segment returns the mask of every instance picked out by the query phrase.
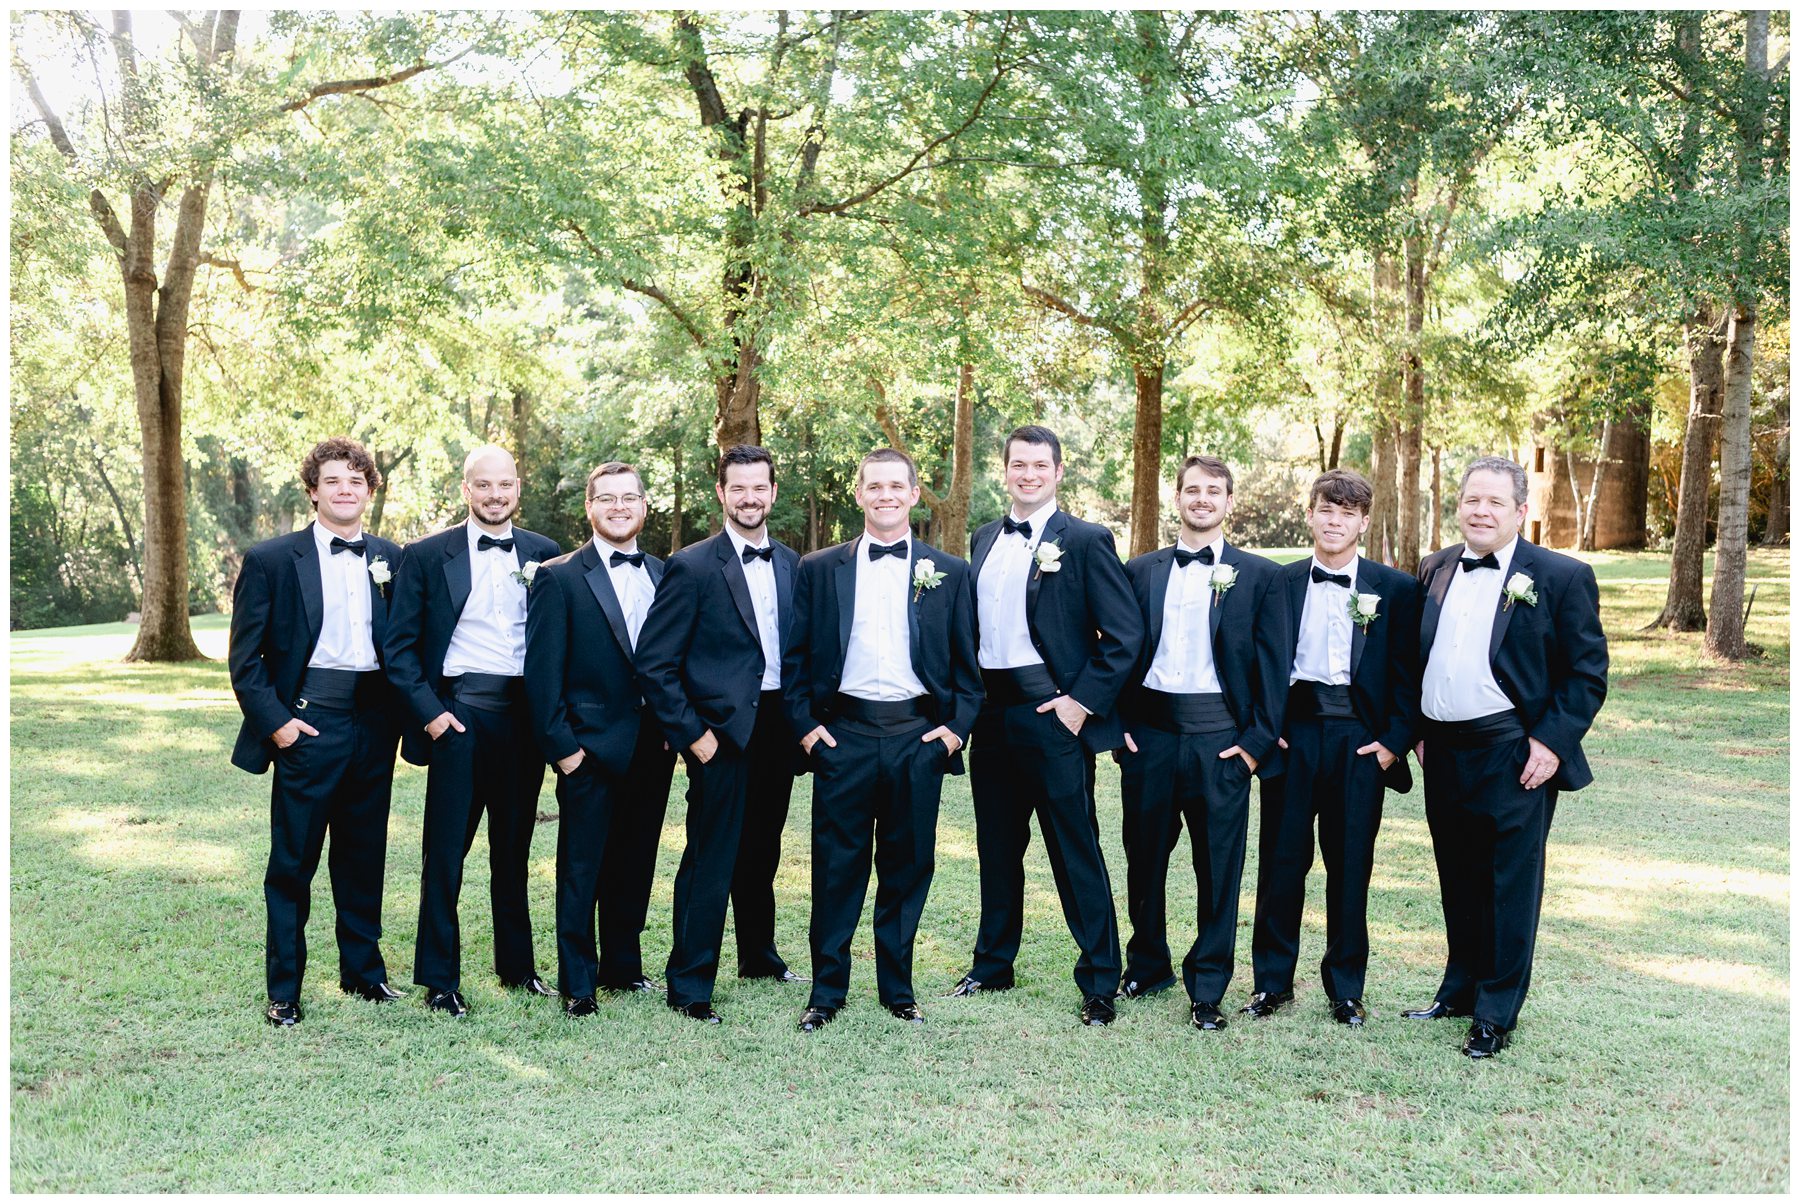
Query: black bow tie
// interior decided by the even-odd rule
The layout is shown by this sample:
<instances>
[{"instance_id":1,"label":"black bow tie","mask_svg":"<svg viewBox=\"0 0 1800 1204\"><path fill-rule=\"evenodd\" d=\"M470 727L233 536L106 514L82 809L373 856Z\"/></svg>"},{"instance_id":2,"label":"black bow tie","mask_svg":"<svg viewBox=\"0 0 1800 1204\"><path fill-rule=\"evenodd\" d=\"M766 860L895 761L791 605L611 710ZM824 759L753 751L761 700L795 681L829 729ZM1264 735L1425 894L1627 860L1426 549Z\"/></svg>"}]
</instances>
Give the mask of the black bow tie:
<instances>
[{"instance_id":1,"label":"black bow tie","mask_svg":"<svg viewBox=\"0 0 1800 1204\"><path fill-rule=\"evenodd\" d=\"M772 562L772 544L759 548L746 546L742 551L742 562L747 564L756 559Z\"/></svg>"},{"instance_id":2,"label":"black bow tie","mask_svg":"<svg viewBox=\"0 0 1800 1204\"><path fill-rule=\"evenodd\" d=\"M1311 569L1311 582L1316 583L1328 582L1348 589L1353 584L1350 575L1329 573L1315 564Z\"/></svg>"},{"instance_id":3,"label":"black bow tie","mask_svg":"<svg viewBox=\"0 0 1800 1204\"><path fill-rule=\"evenodd\" d=\"M622 564L627 564L633 567L641 567L644 561L645 555L642 551L627 553L615 550L611 554L609 561L610 565L615 567Z\"/></svg>"},{"instance_id":4,"label":"black bow tie","mask_svg":"<svg viewBox=\"0 0 1800 1204\"><path fill-rule=\"evenodd\" d=\"M1177 547L1174 554L1177 567L1185 567L1197 561L1201 563L1210 565L1214 563L1214 550L1210 545L1196 551L1190 551Z\"/></svg>"},{"instance_id":5,"label":"black bow tie","mask_svg":"<svg viewBox=\"0 0 1800 1204\"><path fill-rule=\"evenodd\" d=\"M1498 570L1500 565L1495 553L1491 552L1479 558L1464 556L1459 559L1462 570L1466 572L1481 568L1490 568Z\"/></svg>"},{"instance_id":6,"label":"black bow tie","mask_svg":"<svg viewBox=\"0 0 1800 1204\"><path fill-rule=\"evenodd\" d=\"M503 551L512 552L515 540L511 537L500 539L484 534L477 539L477 551L486 550L490 548L497 548Z\"/></svg>"},{"instance_id":7,"label":"black bow tie","mask_svg":"<svg viewBox=\"0 0 1800 1204\"><path fill-rule=\"evenodd\" d=\"M867 556L871 562L885 556L904 557L907 551L906 541L901 541L890 545L867 544Z\"/></svg>"},{"instance_id":8,"label":"black bow tie","mask_svg":"<svg viewBox=\"0 0 1800 1204\"><path fill-rule=\"evenodd\" d=\"M1003 517L1003 534L1019 533L1027 540L1031 538L1032 528L1029 521L1015 521L1009 514Z\"/></svg>"},{"instance_id":9,"label":"black bow tie","mask_svg":"<svg viewBox=\"0 0 1800 1204\"><path fill-rule=\"evenodd\" d=\"M347 550L359 556L364 556L366 552L366 540L362 538L352 541L347 541L334 535L330 544L330 553L334 555Z\"/></svg>"}]
</instances>

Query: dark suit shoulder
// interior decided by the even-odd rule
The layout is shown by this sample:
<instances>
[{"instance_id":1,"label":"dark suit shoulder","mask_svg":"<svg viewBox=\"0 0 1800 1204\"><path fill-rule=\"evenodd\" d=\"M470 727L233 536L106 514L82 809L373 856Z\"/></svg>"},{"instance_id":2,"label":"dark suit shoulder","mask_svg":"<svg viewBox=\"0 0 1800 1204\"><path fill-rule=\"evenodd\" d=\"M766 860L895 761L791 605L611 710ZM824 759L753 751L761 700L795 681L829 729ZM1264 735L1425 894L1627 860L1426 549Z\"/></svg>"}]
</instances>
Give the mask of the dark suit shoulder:
<instances>
[{"instance_id":1,"label":"dark suit shoulder","mask_svg":"<svg viewBox=\"0 0 1800 1204\"><path fill-rule=\"evenodd\" d=\"M969 561L932 546L922 541L914 540L919 558L932 560L935 569L952 575L969 568Z\"/></svg>"},{"instance_id":2,"label":"dark suit shoulder","mask_svg":"<svg viewBox=\"0 0 1800 1204\"><path fill-rule=\"evenodd\" d=\"M537 532L514 526L514 538L526 546L526 551L535 556L541 553L545 556L561 555L561 547L554 539Z\"/></svg>"},{"instance_id":3,"label":"dark suit shoulder","mask_svg":"<svg viewBox=\"0 0 1800 1204\"><path fill-rule=\"evenodd\" d=\"M1359 576L1364 577L1377 588L1379 593L1396 588L1412 587L1417 585L1417 579L1403 571L1368 558L1363 558L1359 570ZM1307 561L1297 562L1304 565Z\"/></svg>"},{"instance_id":4,"label":"dark suit shoulder","mask_svg":"<svg viewBox=\"0 0 1800 1204\"><path fill-rule=\"evenodd\" d=\"M673 553L666 560L667 567L672 570L679 568L694 568L719 556L718 545L721 541L726 541L729 547L727 534L723 530L715 534L688 545Z\"/></svg>"},{"instance_id":5,"label":"dark suit shoulder","mask_svg":"<svg viewBox=\"0 0 1800 1204\"><path fill-rule=\"evenodd\" d=\"M541 572L554 573L572 562L576 562L573 571L580 571L579 561L583 552L588 545L585 543L574 550L541 562L539 567Z\"/></svg>"},{"instance_id":6,"label":"dark suit shoulder","mask_svg":"<svg viewBox=\"0 0 1800 1204\"><path fill-rule=\"evenodd\" d=\"M1565 580L1593 575L1592 567L1578 558L1521 540L1520 547L1530 547L1531 570L1538 575L1557 580ZM1512 570L1521 572L1516 548Z\"/></svg>"},{"instance_id":7,"label":"dark suit shoulder","mask_svg":"<svg viewBox=\"0 0 1800 1204\"><path fill-rule=\"evenodd\" d=\"M1446 562L1460 558L1464 550L1462 542L1446 547L1425 557L1420 563L1417 576L1422 579L1429 575Z\"/></svg>"},{"instance_id":8,"label":"dark suit shoulder","mask_svg":"<svg viewBox=\"0 0 1800 1204\"><path fill-rule=\"evenodd\" d=\"M799 563L803 566L809 565L819 566L837 563L849 555L848 549L855 547L856 539L822 548L799 557Z\"/></svg>"},{"instance_id":9,"label":"dark suit shoulder","mask_svg":"<svg viewBox=\"0 0 1800 1204\"><path fill-rule=\"evenodd\" d=\"M432 533L406 544L404 550L408 552L417 552L431 551L440 553L450 545L453 539L466 539L466 524L457 524Z\"/></svg>"},{"instance_id":10,"label":"dark suit shoulder","mask_svg":"<svg viewBox=\"0 0 1800 1204\"><path fill-rule=\"evenodd\" d=\"M1116 539L1109 527L1083 519L1066 511L1062 511L1067 523L1063 534L1072 543L1084 543L1104 540L1116 543Z\"/></svg>"},{"instance_id":11,"label":"dark suit shoulder","mask_svg":"<svg viewBox=\"0 0 1800 1204\"><path fill-rule=\"evenodd\" d=\"M1127 561L1125 567L1128 574L1134 576L1139 573L1145 572L1161 561L1172 558L1173 550L1173 545L1136 556Z\"/></svg>"},{"instance_id":12,"label":"dark suit shoulder","mask_svg":"<svg viewBox=\"0 0 1800 1204\"><path fill-rule=\"evenodd\" d=\"M314 538L310 524L298 531L274 537L254 545L245 552L245 559L272 560L284 555L290 556L303 549L306 544Z\"/></svg>"}]
</instances>

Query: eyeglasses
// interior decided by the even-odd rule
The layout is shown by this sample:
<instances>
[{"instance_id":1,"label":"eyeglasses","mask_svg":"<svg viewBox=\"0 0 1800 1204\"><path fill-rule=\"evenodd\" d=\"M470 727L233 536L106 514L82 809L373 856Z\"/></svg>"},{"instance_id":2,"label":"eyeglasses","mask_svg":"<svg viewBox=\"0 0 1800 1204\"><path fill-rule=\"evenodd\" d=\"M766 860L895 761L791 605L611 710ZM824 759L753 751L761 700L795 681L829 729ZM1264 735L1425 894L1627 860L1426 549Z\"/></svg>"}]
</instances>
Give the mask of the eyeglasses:
<instances>
[{"instance_id":1,"label":"eyeglasses","mask_svg":"<svg viewBox=\"0 0 1800 1204\"><path fill-rule=\"evenodd\" d=\"M589 501L598 504L604 508L611 508L619 505L632 506L642 503L646 500L646 495L641 493L628 493L622 495L606 494L589 497Z\"/></svg>"}]
</instances>

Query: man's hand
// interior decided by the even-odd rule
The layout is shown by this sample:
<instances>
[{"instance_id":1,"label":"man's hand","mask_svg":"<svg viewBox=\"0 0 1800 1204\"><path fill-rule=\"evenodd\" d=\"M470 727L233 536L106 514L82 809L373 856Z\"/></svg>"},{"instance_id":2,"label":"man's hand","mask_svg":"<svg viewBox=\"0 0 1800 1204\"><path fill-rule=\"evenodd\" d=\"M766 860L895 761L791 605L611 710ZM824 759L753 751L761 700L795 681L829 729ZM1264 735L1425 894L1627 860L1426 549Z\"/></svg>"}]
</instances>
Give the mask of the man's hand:
<instances>
[{"instance_id":1,"label":"man's hand","mask_svg":"<svg viewBox=\"0 0 1800 1204\"><path fill-rule=\"evenodd\" d=\"M450 711L445 711L425 726L426 734L435 741L448 729L453 728L459 733L467 731L464 726Z\"/></svg>"},{"instance_id":2,"label":"man's hand","mask_svg":"<svg viewBox=\"0 0 1800 1204\"><path fill-rule=\"evenodd\" d=\"M803 737L801 741L803 752L810 755L814 747L819 741L823 740L827 747L837 747L836 741L823 725L818 725Z\"/></svg>"},{"instance_id":3,"label":"man's hand","mask_svg":"<svg viewBox=\"0 0 1800 1204\"><path fill-rule=\"evenodd\" d=\"M715 756L718 748L718 739L713 730L709 729L704 732L702 736L690 745L690 751L701 764L706 764Z\"/></svg>"},{"instance_id":4,"label":"man's hand","mask_svg":"<svg viewBox=\"0 0 1800 1204\"><path fill-rule=\"evenodd\" d=\"M584 762L586 755L585 749L578 747L577 751L569 756L558 760L557 766L564 776L572 775Z\"/></svg>"},{"instance_id":5,"label":"man's hand","mask_svg":"<svg viewBox=\"0 0 1800 1204\"><path fill-rule=\"evenodd\" d=\"M1528 790L1537 788L1549 780L1557 771L1560 766L1560 758L1545 745L1536 739L1528 736L1530 754L1520 778L1521 785Z\"/></svg>"},{"instance_id":6,"label":"man's hand","mask_svg":"<svg viewBox=\"0 0 1800 1204\"><path fill-rule=\"evenodd\" d=\"M301 733L316 737L319 733L314 727L297 718L292 718L270 736L278 749L285 749L291 746L298 740Z\"/></svg>"},{"instance_id":7,"label":"man's hand","mask_svg":"<svg viewBox=\"0 0 1800 1204\"><path fill-rule=\"evenodd\" d=\"M1072 734L1078 735L1087 717L1087 712L1068 695L1059 695L1036 708L1038 714L1054 710L1058 718Z\"/></svg>"},{"instance_id":8,"label":"man's hand","mask_svg":"<svg viewBox=\"0 0 1800 1204\"><path fill-rule=\"evenodd\" d=\"M960 738L946 726L941 725L923 734L921 738L921 743L927 743L935 739L940 739L944 742L948 755L953 755L963 746Z\"/></svg>"},{"instance_id":9,"label":"man's hand","mask_svg":"<svg viewBox=\"0 0 1800 1204\"><path fill-rule=\"evenodd\" d=\"M1258 765L1258 761L1253 758L1238 745L1234 745L1222 751L1217 755L1222 760L1235 755L1241 757L1253 774Z\"/></svg>"},{"instance_id":10,"label":"man's hand","mask_svg":"<svg viewBox=\"0 0 1800 1204\"><path fill-rule=\"evenodd\" d=\"M1423 740L1416 742L1414 749L1415 756L1422 769L1424 762L1424 743Z\"/></svg>"},{"instance_id":11,"label":"man's hand","mask_svg":"<svg viewBox=\"0 0 1800 1204\"><path fill-rule=\"evenodd\" d=\"M1132 737L1129 732L1124 732L1123 737L1125 746L1128 751L1135 754L1139 751Z\"/></svg>"},{"instance_id":12,"label":"man's hand","mask_svg":"<svg viewBox=\"0 0 1800 1204\"><path fill-rule=\"evenodd\" d=\"M1366 755L1372 752L1376 754L1380 769L1385 771L1396 761L1396 756L1377 741L1363 746L1356 750L1358 755Z\"/></svg>"}]
</instances>

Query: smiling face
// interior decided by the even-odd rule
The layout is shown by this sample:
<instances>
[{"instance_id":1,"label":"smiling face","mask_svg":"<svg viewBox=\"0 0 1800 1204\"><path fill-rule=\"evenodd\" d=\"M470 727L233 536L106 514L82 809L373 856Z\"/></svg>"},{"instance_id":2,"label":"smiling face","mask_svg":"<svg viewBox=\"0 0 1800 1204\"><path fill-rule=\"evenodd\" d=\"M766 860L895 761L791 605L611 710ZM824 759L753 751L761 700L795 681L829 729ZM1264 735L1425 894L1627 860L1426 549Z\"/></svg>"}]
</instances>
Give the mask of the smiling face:
<instances>
[{"instance_id":1,"label":"smiling face","mask_svg":"<svg viewBox=\"0 0 1800 1204\"><path fill-rule=\"evenodd\" d=\"M356 529L371 499L371 490L363 472L352 467L346 460L327 460L319 466L318 485L307 490L308 496L315 506L320 520L329 528L340 531Z\"/></svg>"},{"instance_id":2,"label":"smiling face","mask_svg":"<svg viewBox=\"0 0 1800 1204\"><path fill-rule=\"evenodd\" d=\"M466 465L461 490L471 515L478 523L497 529L511 520L518 510L520 498L520 484L514 459L509 453L499 449L491 449L471 459Z\"/></svg>"},{"instance_id":3,"label":"smiling face","mask_svg":"<svg viewBox=\"0 0 1800 1204\"><path fill-rule=\"evenodd\" d=\"M1233 498L1227 478L1208 475L1198 466L1184 470L1179 479L1176 501L1184 534L1188 535L1190 543L1208 543L1230 512Z\"/></svg>"},{"instance_id":4,"label":"smiling face","mask_svg":"<svg viewBox=\"0 0 1800 1204\"><path fill-rule=\"evenodd\" d=\"M1354 550L1362 534L1366 532L1370 521L1369 515L1357 507L1335 503L1320 495L1307 513L1307 524L1313 536L1315 554L1335 567L1340 562L1337 558L1346 556Z\"/></svg>"},{"instance_id":5,"label":"smiling face","mask_svg":"<svg viewBox=\"0 0 1800 1204\"><path fill-rule=\"evenodd\" d=\"M764 461L744 464L729 463L725 466L724 483L715 485L715 490L727 519L740 535L748 539L756 539L764 524L777 495L770 465Z\"/></svg>"},{"instance_id":6,"label":"smiling face","mask_svg":"<svg viewBox=\"0 0 1800 1204\"><path fill-rule=\"evenodd\" d=\"M634 472L620 472L592 478L585 507L592 528L604 541L627 550L644 528L647 515L647 501L641 483Z\"/></svg>"},{"instance_id":7,"label":"smiling face","mask_svg":"<svg viewBox=\"0 0 1800 1204\"><path fill-rule=\"evenodd\" d=\"M1057 462L1053 448L1049 445L1014 439L1008 444L1004 478L1005 488L1012 500L1016 516L1022 517L1055 500L1057 488L1063 478L1065 468Z\"/></svg>"},{"instance_id":8,"label":"smiling face","mask_svg":"<svg viewBox=\"0 0 1800 1204\"><path fill-rule=\"evenodd\" d=\"M854 497L865 515L865 526L870 537L878 542L890 544L906 535L912 508L917 505L921 492L919 486L911 481L908 469L904 463L888 460L871 460L862 465Z\"/></svg>"},{"instance_id":9,"label":"smiling face","mask_svg":"<svg viewBox=\"0 0 1800 1204\"><path fill-rule=\"evenodd\" d=\"M1470 473L1461 490L1458 502L1458 519L1467 549L1479 556L1506 546L1520 530L1528 508L1527 504L1516 500L1513 479L1508 474L1484 469Z\"/></svg>"}]
</instances>

